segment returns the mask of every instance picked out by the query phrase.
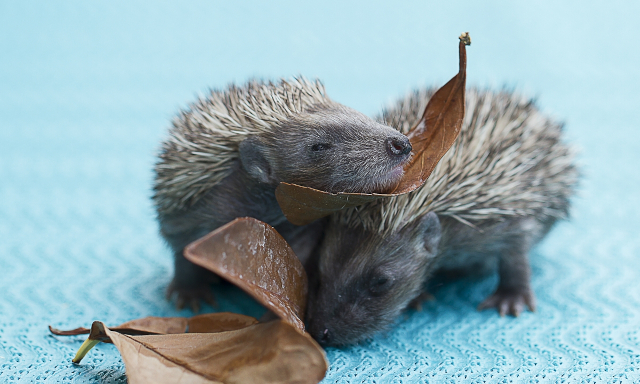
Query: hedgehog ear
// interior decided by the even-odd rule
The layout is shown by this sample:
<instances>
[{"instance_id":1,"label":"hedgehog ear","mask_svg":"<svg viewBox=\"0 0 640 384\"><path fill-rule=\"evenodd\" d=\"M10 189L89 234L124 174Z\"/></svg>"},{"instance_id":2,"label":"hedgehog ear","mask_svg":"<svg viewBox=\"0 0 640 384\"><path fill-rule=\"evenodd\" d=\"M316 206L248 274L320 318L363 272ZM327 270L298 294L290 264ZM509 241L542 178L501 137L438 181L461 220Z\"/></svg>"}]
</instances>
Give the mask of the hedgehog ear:
<instances>
[{"instance_id":1,"label":"hedgehog ear","mask_svg":"<svg viewBox=\"0 0 640 384\"><path fill-rule=\"evenodd\" d=\"M442 231L440 221L437 215L433 212L429 212L420 219L419 228L422 238L424 242L424 246L425 250L429 253L431 257L435 256L441 239Z\"/></svg>"},{"instance_id":2,"label":"hedgehog ear","mask_svg":"<svg viewBox=\"0 0 640 384\"><path fill-rule=\"evenodd\" d=\"M252 177L263 183L269 184L274 182L274 176L272 173L272 168L267 159L266 152L266 147L256 136L250 137L241 142L239 148L241 162L243 167L251 177Z\"/></svg>"}]
</instances>

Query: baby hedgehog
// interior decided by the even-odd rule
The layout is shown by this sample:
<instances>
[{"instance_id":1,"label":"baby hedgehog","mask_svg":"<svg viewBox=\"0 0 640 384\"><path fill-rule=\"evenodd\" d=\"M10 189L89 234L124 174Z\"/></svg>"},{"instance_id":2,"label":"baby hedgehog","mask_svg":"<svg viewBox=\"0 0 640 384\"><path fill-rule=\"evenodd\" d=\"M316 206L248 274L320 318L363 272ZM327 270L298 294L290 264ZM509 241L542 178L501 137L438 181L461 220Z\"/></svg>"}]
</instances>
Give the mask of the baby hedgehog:
<instances>
[{"instance_id":1,"label":"baby hedgehog","mask_svg":"<svg viewBox=\"0 0 640 384\"><path fill-rule=\"evenodd\" d=\"M177 306L182 307L186 302L197 310L200 297L211 302L212 298L208 285L213 274L187 261L182 254L186 245L238 217L250 216L274 226L303 260L316 244L322 234L322 222L303 227L295 227L287 222L276 201L274 191L279 182L293 183L333 192L383 192L396 184L410 155L411 146L406 136L394 129L377 122L354 110L333 101L327 96L321 83L300 78L289 81L282 80L278 83L253 81L242 87L231 86L223 91L213 91L205 98L201 98L177 116L161 151L155 170L154 200L161 233L173 250L175 258L175 275L167 291L169 296L177 294Z\"/></svg>"},{"instance_id":2,"label":"baby hedgehog","mask_svg":"<svg viewBox=\"0 0 640 384\"><path fill-rule=\"evenodd\" d=\"M459 275L498 269L499 283L496 291L479 308L496 307L502 315L509 313L517 316L524 308L535 309L535 300L530 285L528 254L531 248L544 237L556 221L567 217L570 197L574 192L578 177L571 150L561 142L562 126L541 113L532 102L505 91L499 93L469 89L466 98L466 111L460 135L422 187L412 193L374 202L334 214L331 219L317 254L311 260L318 264L309 267L310 291L307 319L309 333L323 345L341 345L355 343L389 326L409 304L419 296L430 276L439 273ZM384 120L404 133L417 121L434 90L423 90L411 94L384 114Z\"/></svg>"}]
</instances>

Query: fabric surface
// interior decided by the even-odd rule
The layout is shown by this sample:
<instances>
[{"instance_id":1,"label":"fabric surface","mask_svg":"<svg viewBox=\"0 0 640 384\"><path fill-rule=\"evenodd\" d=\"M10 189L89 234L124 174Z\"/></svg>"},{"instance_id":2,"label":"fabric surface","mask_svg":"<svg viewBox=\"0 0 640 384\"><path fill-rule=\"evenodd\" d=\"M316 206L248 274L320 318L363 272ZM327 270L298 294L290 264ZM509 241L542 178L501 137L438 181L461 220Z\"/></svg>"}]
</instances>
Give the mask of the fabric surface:
<instances>
[{"instance_id":1,"label":"fabric surface","mask_svg":"<svg viewBox=\"0 0 640 384\"><path fill-rule=\"evenodd\" d=\"M579 147L583 178L578 196L573 201L572 220L560 223L530 256L539 311L502 319L493 311L476 312L475 307L495 288L496 278L454 281L441 287L420 312L408 311L388 332L356 347L326 350L331 366L324 382L357 383L472 382L640 382L640 172L639 54L636 35L640 5L636 2L537 2L514 4L496 1L442 4L354 2L247 2L225 5L214 2L36 2L0 2L0 383L125 383L122 359L112 345L99 344L79 366L70 362L84 337L52 337L46 328L49 324L62 329L88 325L95 319L112 325L143 316L190 316L190 310L176 311L163 295L172 274L171 254L159 236L150 199L154 157L174 113L209 87L220 87L255 76L270 78L300 74L322 78L331 97L370 115L414 86L446 82L457 70L457 35L469 30L474 42L468 50L468 84L497 87L506 85L538 98L543 110L566 121L567 140ZM261 308L233 287L216 288L220 309L260 316Z\"/></svg>"}]
</instances>

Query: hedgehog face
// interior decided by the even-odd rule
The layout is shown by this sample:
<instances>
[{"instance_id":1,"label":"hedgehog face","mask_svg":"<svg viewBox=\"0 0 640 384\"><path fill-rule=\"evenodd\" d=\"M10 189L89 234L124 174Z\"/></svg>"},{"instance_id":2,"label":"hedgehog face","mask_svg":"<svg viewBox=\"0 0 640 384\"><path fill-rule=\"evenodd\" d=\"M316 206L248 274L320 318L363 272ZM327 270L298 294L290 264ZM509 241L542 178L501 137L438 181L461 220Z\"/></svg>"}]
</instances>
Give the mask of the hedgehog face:
<instances>
[{"instance_id":1,"label":"hedgehog face","mask_svg":"<svg viewBox=\"0 0 640 384\"><path fill-rule=\"evenodd\" d=\"M392 128L378 123L356 111L339 105L307 112L277 127L271 135L244 140L240 148L242 164L250 174L262 181L272 184L283 182L293 183L331 192L344 192L383 193L395 186L403 174L403 168L410 158L411 145L406 137Z\"/></svg>"},{"instance_id":2,"label":"hedgehog face","mask_svg":"<svg viewBox=\"0 0 640 384\"><path fill-rule=\"evenodd\" d=\"M307 267L310 282L307 312L307 330L321 345L332 346L356 343L388 327L408 304L419 294L426 277L426 270L433 262L439 242L441 230L436 214L430 213L393 234L385 236L358 228L349 228L333 223L328 228L314 264Z\"/></svg>"}]
</instances>

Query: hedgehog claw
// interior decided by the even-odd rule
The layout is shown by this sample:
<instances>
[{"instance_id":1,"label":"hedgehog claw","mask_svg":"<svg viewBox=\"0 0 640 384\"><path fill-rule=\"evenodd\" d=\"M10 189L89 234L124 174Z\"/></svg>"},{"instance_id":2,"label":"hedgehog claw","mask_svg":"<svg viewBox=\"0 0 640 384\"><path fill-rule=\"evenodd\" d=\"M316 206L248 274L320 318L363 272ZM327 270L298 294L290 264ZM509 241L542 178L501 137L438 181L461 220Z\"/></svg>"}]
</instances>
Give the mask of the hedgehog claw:
<instances>
[{"instance_id":1,"label":"hedgehog claw","mask_svg":"<svg viewBox=\"0 0 640 384\"><path fill-rule=\"evenodd\" d=\"M478 306L478 310L482 310L490 308L496 308L501 316L502 317L508 314L517 317L527 308L534 313L535 309L535 298L531 290L523 290L525 291L504 289L500 288Z\"/></svg>"}]
</instances>

